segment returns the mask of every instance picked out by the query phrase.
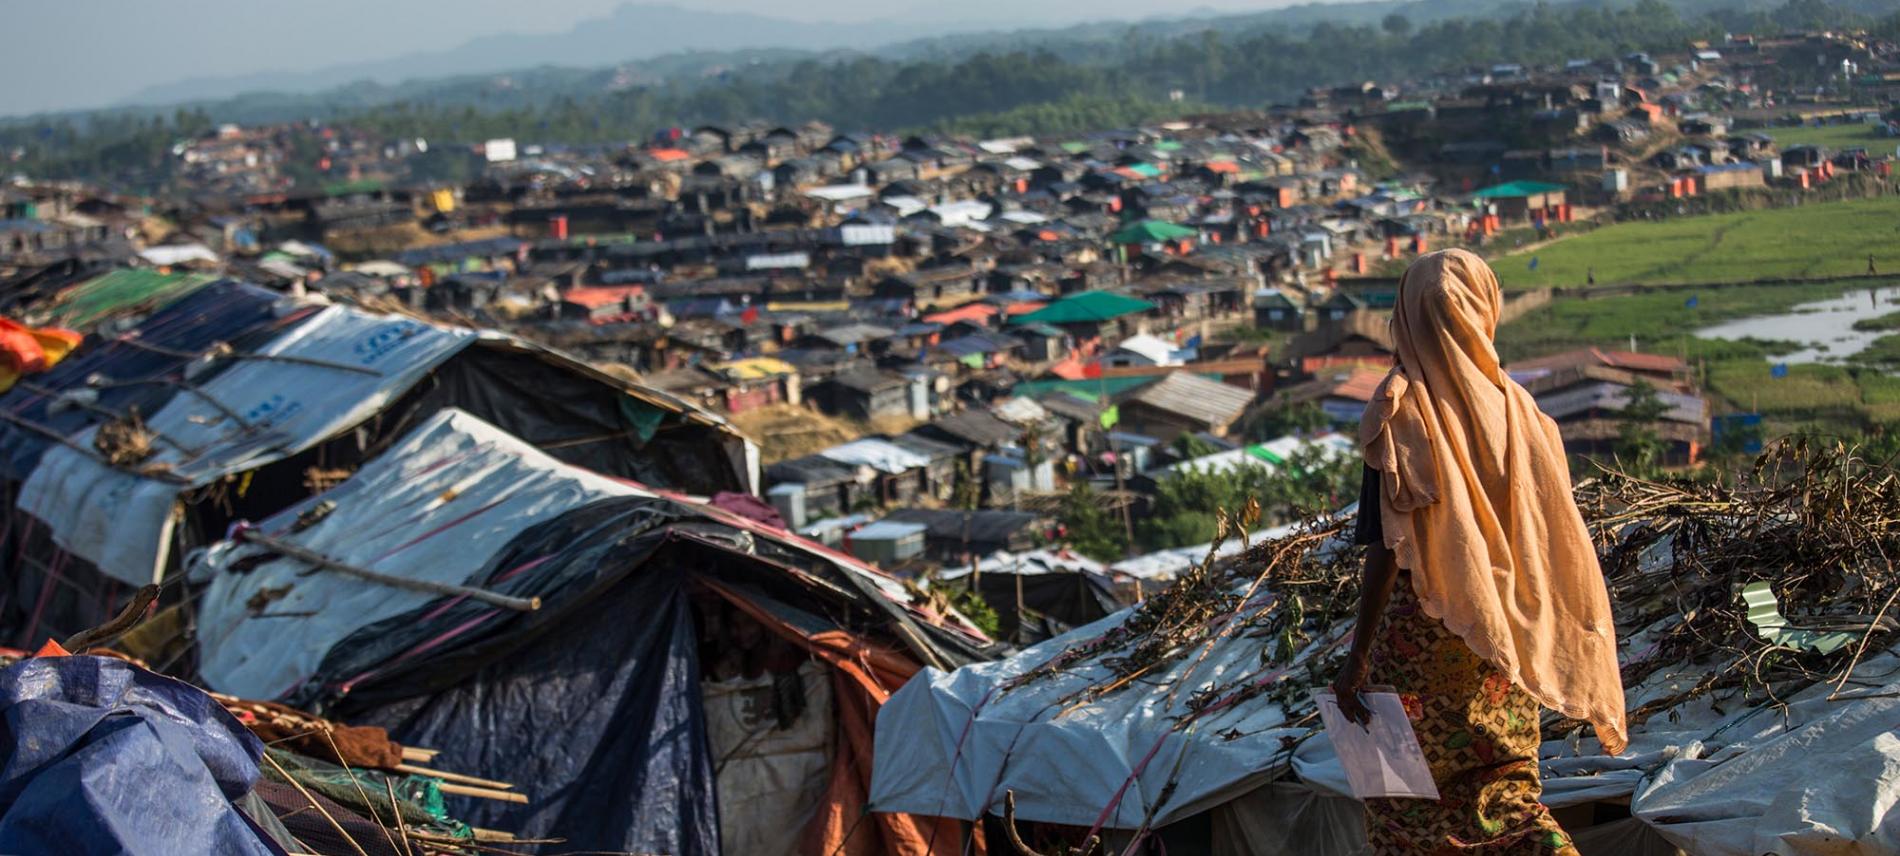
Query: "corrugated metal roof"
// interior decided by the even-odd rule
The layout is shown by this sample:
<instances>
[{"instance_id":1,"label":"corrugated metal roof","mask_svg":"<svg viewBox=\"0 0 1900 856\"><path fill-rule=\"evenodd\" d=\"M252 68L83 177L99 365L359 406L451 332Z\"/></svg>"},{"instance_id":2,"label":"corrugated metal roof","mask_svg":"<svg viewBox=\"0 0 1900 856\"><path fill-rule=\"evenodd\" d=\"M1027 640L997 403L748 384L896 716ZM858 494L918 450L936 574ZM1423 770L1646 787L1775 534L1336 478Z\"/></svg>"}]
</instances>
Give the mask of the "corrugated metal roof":
<instances>
[{"instance_id":1,"label":"corrugated metal roof","mask_svg":"<svg viewBox=\"0 0 1900 856\"><path fill-rule=\"evenodd\" d=\"M1161 410L1182 415L1210 425L1225 425L1238 418L1254 400L1253 392L1186 372L1175 372L1155 383L1133 392L1125 401L1136 402Z\"/></svg>"}]
</instances>

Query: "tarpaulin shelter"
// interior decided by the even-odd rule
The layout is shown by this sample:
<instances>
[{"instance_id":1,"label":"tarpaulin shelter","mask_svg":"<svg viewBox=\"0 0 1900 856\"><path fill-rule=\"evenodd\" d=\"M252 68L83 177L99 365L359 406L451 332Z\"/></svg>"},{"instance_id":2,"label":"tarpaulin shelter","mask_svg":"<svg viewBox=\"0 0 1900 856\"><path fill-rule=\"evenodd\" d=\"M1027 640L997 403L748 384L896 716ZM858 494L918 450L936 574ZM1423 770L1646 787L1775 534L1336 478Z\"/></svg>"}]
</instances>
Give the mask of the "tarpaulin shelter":
<instances>
[{"instance_id":1,"label":"tarpaulin shelter","mask_svg":"<svg viewBox=\"0 0 1900 856\"><path fill-rule=\"evenodd\" d=\"M620 381L568 357L510 336L439 326L410 318L286 298L227 281L208 286L164 307L124 334L92 340L53 370L0 396L0 455L15 507L5 553L20 571L10 575L9 622L33 635L42 621L70 630L98 622L124 587L162 580L184 550L213 540L234 519L266 516L349 474L358 464L446 407L462 407L566 461L602 473L702 495L757 488L757 448L724 421L660 392Z\"/></svg>"},{"instance_id":2,"label":"tarpaulin shelter","mask_svg":"<svg viewBox=\"0 0 1900 856\"><path fill-rule=\"evenodd\" d=\"M215 689L315 706L360 723L385 725L400 742L439 749L438 763L521 784L529 804L477 803L456 814L473 825L509 828L526 839L558 834L566 848L648 852L925 853L935 820L863 812L871 771L871 732L877 707L924 662L947 669L979 657L988 640L959 617L866 565L717 506L571 467L469 413L445 408L331 490L285 509L203 552L189 573L207 586L198 608L202 676ZM407 580L468 586L511 598L539 598L539 610L520 610L474 596L420 592L311 567L282 553L284 543L336 562ZM708 660L748 647L740 626L760 628L791 660L758 676L712 677Z\"/></svg>"},{"instance_id":3,"label":"tarpaulin shelter","mask_svg":"<svg viewBox=\"0 0 1900 856\"><path fill-rule=\"evenodd\" d=\"M1000 551L971 565L945 569L934 576L933 587L944 591L973 590L998 614L998 636L1015 644L1039 642L1101 619L1120 610L1124 604L1117 597L1115 583L1104 565L1079 555L1057 550L1039 549L1016 553Z\"/></svg>"},{"instance_id":4,"label":"tarpaulin shelter","mask_svg":"<svg viewBox=\"0 0 1900 856\"><path fill-rule=\"evenodd\" d=\"M1056 325L1103 322L1131 314L1152 311L1158 307L1149 301L1113 292L1096 290L1080 292L1062 297L1035 311L1011 317L1010 323L1017 325L1049 324Z\"/></svg>"},{"instance_id":5,"label":"tarpaulin shelter","mask_svg":"<svg viewBox=\"0 0 1900 856\"><path fill-rule=\"evenodd\" d=\"M146 269L126 268L111 271L64 288L33 308L32 315L63 326L88 331L102 324L118 321L141 311L151 311L183 297L219 279L213 274L194 272L160 272Z\"/></svg>"},{"instance_id":6,"label":"tarpaulin shelter","mask_svg":"<svg viewBox=\"0 0 1900 856\"><path fill-rule=\"evenodd\" d=\"M1277 634L1254 630L1220 635L1117 692L1094 691L1116 675L1104 655L1089 655L1033 682L1016 679L1112 633L1137 613L1133 608L997 661L946 672L925 669L880 711L872 802L881 809L972 820L1001 812L1005 793L1013 793L1017 819L1107 832L1191 830L1217 854L1351 854L1365 852L1364 817L1328 740L1311 717L1306 687L1324 685L1349 637L1349 620L1332 624L1285 658L1276 652ZM1699 692L1723 670L1720 660L1669 660L1626 688L1632 725L1629 750L1609 757L1591 736L1548 740L1542 748L1543 798L1586 854L1775 854L1877 854L1900 849L1899 779L1900 647L1889 641L1865 651L1838 679L1778 690ZM1658 568L1673 549L1665 539L1616 588L1621 604L1676 590L1684 580ZM1658 624L1619 628L1624 666L1656 659L1667 631L1689 619L1666 611ZM1262 613L1282 594L1267 586L1210 625ZM1797 638L1780 640L1782 656L1799 655ZM1318 550L1344 549L1337 540Z\"/></svg>"},{"instance_id":7,"label":"tarpaulin shelter","mask_svg":"<svg viewBox=\"0 0 1900 856\"><path fill-rule=\"evenodd\" d=\"M1111 237L1112 242L1118 244L1151 244L1196 237L1200 234L1195 229L1171 223L1149 219L1144 219L1127 225L1115 232Z\"/></svg>"},{"instance_id":8,"label":"tarpaulin shelter","mask_svg":"<svg viewBox=\"0 0 1900 856\"><path fill-rule=\"evenodd\" d=\"M258 779L263 745L202 690L112 657L61 656L26 659L0 670L0 852L82 854L280 854L284 851L233 803L247 796Z\"/></svg>"}]
</instances>

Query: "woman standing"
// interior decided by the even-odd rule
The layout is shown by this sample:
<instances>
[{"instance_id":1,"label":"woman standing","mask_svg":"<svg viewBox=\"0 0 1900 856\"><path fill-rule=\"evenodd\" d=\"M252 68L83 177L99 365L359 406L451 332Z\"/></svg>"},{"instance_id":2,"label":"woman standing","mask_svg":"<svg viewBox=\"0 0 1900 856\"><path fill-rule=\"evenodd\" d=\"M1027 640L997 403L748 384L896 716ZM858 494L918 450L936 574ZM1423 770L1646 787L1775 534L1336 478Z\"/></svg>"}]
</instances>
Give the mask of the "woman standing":
<instances>
[{"instance_id":1,"label":"woman standing","mask_svg":"<svg viewBox=\"0 0 1900 856\"><path fill-rule=\"evenodd\" d=\"M1460 249L1421 256L1403 276L1391 324L1398 362L1375 394L1362 422L1360 444L1368 465L1359 514L1358 540L1368 545L1357 628L1347 661L1334 684L1342 712L1361 724L1371 716L1356 697L1367 683L1390 684L1400 694L1442 797L1438 801L1369 799L1366 806L1370 842L1375 853L1575 854L1574 848L1542 803L1538 769L1539 705L1592 724L1607 753L1625 749L1624 703L1609 602L1592 543L1576 506L1559 431L1523 388L1502 372L1493 341L1502 303L1498 280L1482 259Z\"/></svg>"}]
</instances>

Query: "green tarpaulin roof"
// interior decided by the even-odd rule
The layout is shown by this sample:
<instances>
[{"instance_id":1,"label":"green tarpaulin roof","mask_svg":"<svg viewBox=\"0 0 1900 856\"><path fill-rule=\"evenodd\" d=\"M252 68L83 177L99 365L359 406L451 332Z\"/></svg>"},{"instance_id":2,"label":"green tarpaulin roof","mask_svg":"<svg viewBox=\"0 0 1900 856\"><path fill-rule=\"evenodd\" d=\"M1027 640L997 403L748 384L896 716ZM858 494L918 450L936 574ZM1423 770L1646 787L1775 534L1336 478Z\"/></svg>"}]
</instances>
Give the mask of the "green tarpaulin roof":
<instances>
[{"instance_id":1,"label":"green tarpaulin roof","mask_svg":"<svg viewBox=\"0 0 1900 856\"><path fill-rule=\"evenodd\" d=\"M1016 324L1057 324L1107 321L1125 315L1152 310L1157 307L1148 301L1107 291L1086 291L1061 298L1038 310L1014 317L1011 321Z\"/></svg>"},{"instance_id":2,"label":"green tarpaulin roof","mask_svg":"<svg viewBox=\"0 0 1900 856\"><path fill-rule=\"evenodd\" d=\"M1163 172L1161 168L1151 163L1142 162L1130 165L1128 169L1144 176L1152 178L1161 176Z\"/></svg>"},{"instance_id":3,"label":"green tarpaulin roof","mask_svg":"<svg viewBox=\"0 0 1900 856\"><path fill-rule=\"evenodd\" d=\"M1118 230L1112 237L1113 243L1124 244L1139 244L1156 243L1198 236L1198 232L1193 229L1166 222L1148 219L1132 223Z\"/></svg>"},{"instance_id":4,"label":"green tarpaulin roof","mask_svg":"<svg viewBox=\"0 0 1900 856\"><path fill-rule=\"evenodd\" d=\"M1515 181L1490 187L1477 191L1474 195L1479 198L1515 198L1566 190L1563 185L1525 180L1527 181Z\"/></svg>"},{"instance_id":5,"label":"green tarpaulin roof","mask_svg":"<svg viewBox=\"0 0 1900 856\"><path fill-rule=\"evenodd\" d=\"M162 273L141 269L120 269L73 286L58 295L48 313L53 322L67 327L86 328L114 315L130 311L153 310L182 297L219 278L215 275L199 273Z\"/></svg>"},{"instance_id":6,"label":"green tarpaulin roof","mask_svg":"<svg viewBox=\"0 0 1900 856\"><path fill-rule=\"evenodd\" d=\"M1156 376L1132 376L1124 377L1071 380L1054 379L1025 381L1017 384L1011 389L1011 394L1018 397L1036 397L1049 392L1064 392L1085 397L1106 395L1112 397L1132 389L1158 381Z\"/></svg>"}]
</instances>

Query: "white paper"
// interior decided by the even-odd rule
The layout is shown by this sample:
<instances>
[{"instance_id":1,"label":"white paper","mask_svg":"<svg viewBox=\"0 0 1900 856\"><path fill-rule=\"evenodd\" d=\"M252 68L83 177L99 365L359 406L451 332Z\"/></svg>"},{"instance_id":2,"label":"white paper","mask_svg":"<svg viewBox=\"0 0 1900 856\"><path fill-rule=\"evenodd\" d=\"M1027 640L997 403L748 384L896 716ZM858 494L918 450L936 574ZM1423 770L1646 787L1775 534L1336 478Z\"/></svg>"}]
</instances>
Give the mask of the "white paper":
<instances>
[{"instance_id":1,"label":"white paper","mask_svg":"<svg viewBox=\"0 0 1900 856\"><path fill-rule=\"evenodd\" d=\"M1360 697L1372 716L1371 721L1364 727L1350 721L1340 712L1336 697L1328 689L1314 692L1324 727L1343 768L1354 797L1362 800L1370 798L1420 798L1436 800L1439 794L1408 717L1397 694L1389 692L1363 692Z\"/></svg>"}]
</instances>

